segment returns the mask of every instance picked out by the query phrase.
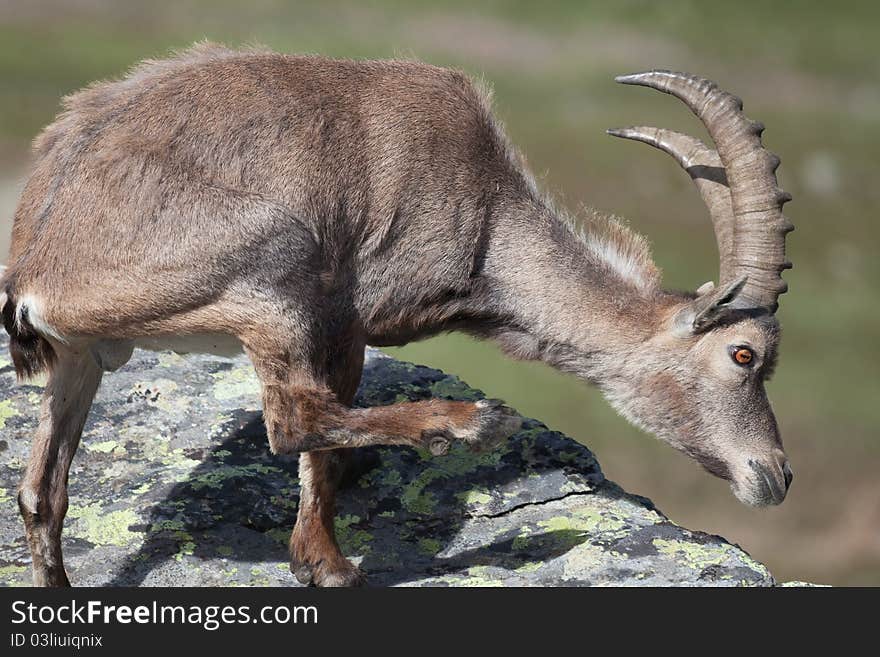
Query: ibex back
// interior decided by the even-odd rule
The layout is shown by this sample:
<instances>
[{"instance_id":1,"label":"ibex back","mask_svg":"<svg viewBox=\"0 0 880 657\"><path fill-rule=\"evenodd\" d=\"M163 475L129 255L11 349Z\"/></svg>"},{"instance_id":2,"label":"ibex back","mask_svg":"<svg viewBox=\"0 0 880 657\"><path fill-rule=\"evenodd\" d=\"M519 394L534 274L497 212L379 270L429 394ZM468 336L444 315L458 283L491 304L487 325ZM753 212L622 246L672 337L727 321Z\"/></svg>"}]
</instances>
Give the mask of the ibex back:
<instances>
[{"instance_id":1,"label":"ibex back","mask_svg":"<svg viewBox=\"0 0 880 657\"><path fill-rule=\"evenodd\" d=\"M785 196L775 185L775 159L760 147L760 127L743 118L738 101L705 80L662 71L621 78L678 96L701 117L717 145L717 152L684 135L640 127L614 133L652 143L676 157L697 183L713 217L721 258L720 285L705 284L694 294L665 292L644 240L610 218L587 216L581 231L543 196L491 113L486 94L459 72L408 61L344 61L202 45L166 61L144 62L121 81L96 84L65 99L65 110L34 142L35 164L15 215L11 252L3 281L3 317L16 370L23 377L48 370L39 426L18 498L32 555L35 584L66 585L60 537L67 506L67 473L102 373L123 366L135 346L186 351L245 349L260 377L267 438L274 453L300 452L300 508L290 542L292 571L300 581L323 585L356 585L364 575L342 556L333 533L335 491L351 448L370 445L418 445L442 455L454 440L483 449L516 432L520 421L499 402L422 401L365 409L350 408L361 375L364 345L397 345L452 329L495 340L515 358L538 359L599 385L620 412L729 481L736 496L752 505L781 503L792 477L763 384L777 357L778 327L774 315L784 266Z\"/></svg>"}]
</instances>

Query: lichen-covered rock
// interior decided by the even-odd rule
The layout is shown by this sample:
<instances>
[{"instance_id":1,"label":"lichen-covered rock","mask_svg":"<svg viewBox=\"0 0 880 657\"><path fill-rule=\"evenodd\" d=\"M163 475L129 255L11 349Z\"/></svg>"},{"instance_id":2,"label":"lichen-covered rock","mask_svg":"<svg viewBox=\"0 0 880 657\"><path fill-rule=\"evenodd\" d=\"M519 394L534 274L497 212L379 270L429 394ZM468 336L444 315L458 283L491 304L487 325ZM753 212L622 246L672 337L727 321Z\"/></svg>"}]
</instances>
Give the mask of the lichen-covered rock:
<instances>
[{"instance_id":1,"label":"lichen-covered rock","mask_svg":"<svg viewBox=\"0 0 880 657\"><path fill-rule=\"evenodd\" d=\"M444 586L669 585L773 585L768 569L720 537L689 531L669 522L647 499L631 495L605 479L590 450L533 420L527 420L521 431L499 450L476 455L458 446L442 458L406 448L383 448L371 452L378 464L340 493L337 533L342 549L368 573L372 585ZM106 376L91 414L70 477L71 502L63 541L68 572L75 585L298 585L288 570L286 541L295 520L298 498L296 458L270 455L260 412L258 383L247 360L138 352L121 371ZM0 585L29 584L29 557L14 496L36 422L40 387L17 385L4 340L0 350ZM437 370L396 361L370 349L356 404L367 406L432 397L475 400L484 394Z\"/></svg>"}]
</instances>

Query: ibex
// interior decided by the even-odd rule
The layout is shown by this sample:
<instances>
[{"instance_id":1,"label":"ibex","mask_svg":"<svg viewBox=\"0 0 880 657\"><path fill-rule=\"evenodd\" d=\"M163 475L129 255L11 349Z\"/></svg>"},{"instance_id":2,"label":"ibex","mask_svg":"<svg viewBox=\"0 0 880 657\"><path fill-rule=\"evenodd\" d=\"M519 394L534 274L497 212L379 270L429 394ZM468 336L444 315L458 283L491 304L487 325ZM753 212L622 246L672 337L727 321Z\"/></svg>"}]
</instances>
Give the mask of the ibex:
<instances>
[{"instance_id":1,"label":"ibex","mask_svg":"<svg viewBox=\"0 0 880 657\"><path fill-rule=\"evenodd\" d=\"M750 505L779 504L793 478L764 386L777 360L779 329L775 314L783 283L785 233L792 228L780 209L789 198L776 183L777 159L760 144L762 126L743 116L741 102L707 80L665 70L619 77L619 83L651 87L676 96L704 122L717 151L689 136L657 128L628 128L611 134L648 143L672 155L695 182L711 214L720 254L720 284L704 284L693 294L664 291L644 240L610 217L589 216L581 229L543 195L491 112L488 95L459 72L411 61L349 61L202 45L167 60L143 62L120 81L98 83L66 98L62 114L34 141L34 167L16 210L2 314L18 376L48 372L40 420L18 498L38 585L67 585L60 540L67 504L67 474L102 373L122 367L136 347L217 352L244 348L260 379L266 432L274 454L300 453L300 507L290 541L291 570L299 581L323 586L359 584L365 577L340 552L333 530L335 492L352 447L379 445L419 446L442 455L455 440L473 447L490 446L519 430L517 416L499 402L434 400L353 409L366 345L399 345L452 329L496 341L514 358L539 360L598 385L618 411L728 481L738 499Z\"/></svg>"}]
</instances>

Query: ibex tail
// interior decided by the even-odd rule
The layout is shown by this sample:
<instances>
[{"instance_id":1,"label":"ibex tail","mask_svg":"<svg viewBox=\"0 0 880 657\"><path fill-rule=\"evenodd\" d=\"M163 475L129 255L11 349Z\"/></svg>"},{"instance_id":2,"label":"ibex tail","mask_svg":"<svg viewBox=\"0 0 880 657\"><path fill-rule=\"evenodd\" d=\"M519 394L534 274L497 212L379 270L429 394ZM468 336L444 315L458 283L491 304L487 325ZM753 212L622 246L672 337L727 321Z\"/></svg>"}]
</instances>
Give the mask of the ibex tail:
<instances>
[{"instance_id":1,"label":"ibex tail","mask_svg":"<svg viewBox=\"0 0 880 657\"><path fill-rule=\"evenodd\" d=\"M14 281L5 267L0 267L0 305L2 309L3 326L10 337L9 349L18 379L29 379L49 368L53 365L56 355L49 341L35 330L29 319L27 306L18 304L15 296Z\"/></svg>"}]
</instances>

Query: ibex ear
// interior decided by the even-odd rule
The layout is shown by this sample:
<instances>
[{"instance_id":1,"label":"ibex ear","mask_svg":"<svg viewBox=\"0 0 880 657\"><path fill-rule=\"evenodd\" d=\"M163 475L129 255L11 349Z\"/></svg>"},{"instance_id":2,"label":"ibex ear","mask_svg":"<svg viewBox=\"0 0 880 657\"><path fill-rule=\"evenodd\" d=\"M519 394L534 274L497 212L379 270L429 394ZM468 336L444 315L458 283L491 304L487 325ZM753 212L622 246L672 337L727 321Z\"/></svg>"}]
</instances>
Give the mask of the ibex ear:
<instances>
[{"instance_id":1,"label":"ibex ear","mask_svg":"<svg viewBox=\"0 0 880 657\"><path fill-rule=\"evenodd\" d=\"M700 287L697 293L698 297L687 307L681 311L676 319L677 328L683 333L698 333L710 327L725 315L730 309L730 305L736 298L742 290L747 280L747 276L743 276L721 287L715 288L707 283Z\"/></svg>"}]
</instances>

